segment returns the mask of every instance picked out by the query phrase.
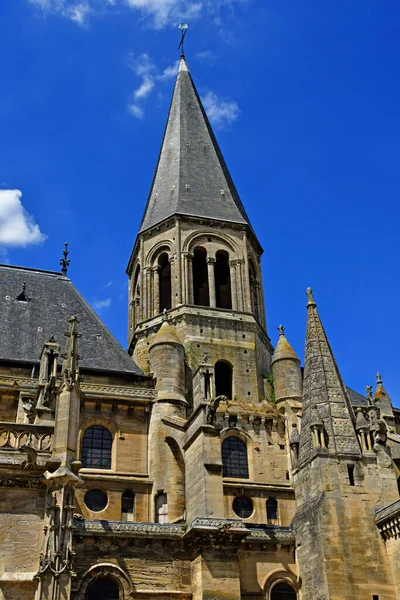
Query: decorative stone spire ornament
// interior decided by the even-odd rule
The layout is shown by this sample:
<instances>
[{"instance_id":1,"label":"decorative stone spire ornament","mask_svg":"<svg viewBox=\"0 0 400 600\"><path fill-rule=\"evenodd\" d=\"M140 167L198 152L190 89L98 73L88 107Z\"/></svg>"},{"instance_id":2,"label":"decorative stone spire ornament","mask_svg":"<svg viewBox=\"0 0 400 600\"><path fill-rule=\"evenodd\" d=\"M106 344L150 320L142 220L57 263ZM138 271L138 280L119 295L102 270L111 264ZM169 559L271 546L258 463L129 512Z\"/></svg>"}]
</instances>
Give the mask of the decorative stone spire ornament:
<instances>
[{"instance_id":1,"label":"decorative stone spire ornament","mask_svg":"<svg viewBox=\"0 0 400 600\"><path fill-rule=\"evenodd\" d=\"M305 351L303 394L303 411L298 464L299 469L312 459L315 451L315 444L313 438L312 425L319 426L315 418L318 411L318 421L322 422L329 441L328 448L329 454L338 457L348 457L357 458L361 456L361 451L355 428L355 416L350 401L325 332L319 316L311 288L307 288L307 301L308 314Z\"/></svg>"},{"instance_id":2,"label":"decorative stone spire ornament","mask_svg":"<svg viewBox=\"0 0 400 600\"><path fill-rule=\"evenodd\" d=\"M70 259L68 259L69 252L68 249L68 243L66 242L65 242L61 260L60 258L61 271L63 275L63 276L67 276L68 266L69 268L70 263Z\"/></svg>"},{"instance_id":3,"label":"decorative stone spire ornament","mask_svg":"<svg viewBox=\"0 0 400 600\"><path fill-rule=\"evenodd\" d=\"M317 306L314 300L313 295L312 289L309 286L306 291L306 292L308 299L307 307L311 307L312 306L316 307Z\"/></svg>"},{"instance_id":4,"label":"decorative stone spire ornament","mask_svg":"<svg viewBox=\"0 0 400 600\"><path fill-rule=\"evenodd\" d=\"M66 352L62 355L63 361L62 371L65 384L66 381L71 386L77 382L79 378L79 360L81 357L78 353L78 339L82 335L78 333L78 326L79 322L76 316L72 316L69 320L69 330L64 334L67 338L67 343Z\"/></svg>"}]
</instances>

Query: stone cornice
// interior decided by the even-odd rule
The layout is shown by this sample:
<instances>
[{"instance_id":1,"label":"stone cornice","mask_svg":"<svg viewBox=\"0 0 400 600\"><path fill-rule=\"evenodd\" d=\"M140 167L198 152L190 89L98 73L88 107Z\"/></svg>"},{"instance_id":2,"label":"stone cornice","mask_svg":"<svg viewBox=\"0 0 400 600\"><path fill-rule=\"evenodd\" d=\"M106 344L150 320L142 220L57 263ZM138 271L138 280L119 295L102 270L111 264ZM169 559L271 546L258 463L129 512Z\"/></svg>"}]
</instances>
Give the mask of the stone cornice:
<instances>
[{"instance_id":1,"label":"stone cornice","mask_svg":"<svg viewBox=\"0 0 400 600\"><path fill-rule=\"evenodd\" d=\"M81 384L82 395L84 399L95 398L93 399L102 398L106 399L108 398L121 400L128 400L143 401L147 403L153 401L156 396L156 390L145 388L137 388L133 386L117 386L102 384L87 383L83 382Z\"/></svg>"},{"instance_id":2,"label":"stone cornice","mask_svg":"<svg viewBox=\"0 0 400 600\"><path fill-rule=\"evenodd\" d=\"M376 511L375 520L379 530L384 540L392 539L396 539L400 537L400 499L399 499L385 507Z\"/></svg>"},{"instance_id":3,"label":"stone cornice","mask_svg":"<svg viewBox=\"0 0 400 600\"><path fill-rule=\"evenodd\" d=\"M114 537L117 535L123 537L168 538L176 538L180 539L184 534L184 525L149 523L139 523L112 521L93 521L81 519L75 519L75 535L84 535L109 536Z\"/></svg>"},{"instance_id":4,"label":"stone cornice","mask_svg":"<svg viewBox=\"0 0 400 600\"><path fill-rule=\"evenodd\" d=\"M181 539L190 543L197 539L205 539L209 541L214 538L231 542L235 541L239 544L243 541L250 543L293 545L295 540L293 529L289 527L282 527L270 525L246 524L238 519L229 519L202 517L195 518L189 525L179 524L139 523L112 521L89 521L80 517L75 519L74 535L79 536L133 537L165 539Z\"/></svg>"},{"instance_id":5,"label":"stone cornice","mask_svg":"<svg viewBox=\"0 0 400 600\"><path fill-rule=\"evenodd\" d=\"M124 385L116 385L98 384L82 380L80 383L80 388L83 398L92 398L96 399L101 398L108 399L106 398L131 401L133 400L143 403L152 402L156 396L156 390L149 388L136 387L134 384ZM39 380L24 377L0 376L0 391L11 391L18 392L23 391L28 394L35 395L40 386Z\"/></svg>"}]
</instances>

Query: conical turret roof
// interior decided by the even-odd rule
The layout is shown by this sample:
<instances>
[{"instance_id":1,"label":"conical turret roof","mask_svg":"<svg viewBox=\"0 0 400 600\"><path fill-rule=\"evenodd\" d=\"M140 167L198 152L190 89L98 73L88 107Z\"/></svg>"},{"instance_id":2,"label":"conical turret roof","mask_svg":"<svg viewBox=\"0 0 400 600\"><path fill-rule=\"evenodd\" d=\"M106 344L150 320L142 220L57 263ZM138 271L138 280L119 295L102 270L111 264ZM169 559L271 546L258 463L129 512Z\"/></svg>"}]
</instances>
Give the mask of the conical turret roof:
<instances>
[{"instance_id":1,"label":"conical turret roof","mask_svg":"<svg viewBox=\"0 0 400 600\"><path fill-rule=\"evenodd\" d=\"M140 229L140 233L163 221L174 214L187 215L249 225L249 221L225 162L198 94L188 69L185 59L181 57L180 66L174 90L163 141L156 169Z\"/></svg>"},{"instance_id":2,"label":"conical turret roof","mask_svg":"<svg viewBox=\"0 0 400 600\"><path fill-rule=\"evenodd\" d=\"M163 344L173 344L178 345L176 344L183 345L177 335L175 328L165 319L160 328L156 334L153 341L149 347L151 348L156 345Z\"/></svg>"},{"instance_id":3,"label":"conical turret roof","mask_svg":"<svg viewBox=\"0 0 400 600\"><path fill-rule=\"evenodd\" d=\"M338 456L360 455L360 448L355 429L355 416L328 340L319 316L310 287L307 291L308 297L308 318L306 336L303 391L303 411L298 464L301 468L313 455L312 433L310 427L315 412L317 410L328 439L327 445L329 453Z\"/></svg>"},{"instance_id":4,"label":"conical turret roof","mask_svg":"<svg viewBox=\"0 0 400 600\"><path fill-rule=\"evenodd\" d=\"M278 328L280 333L273 357L272 363L273 363L279 360L286 359L290 359L298 361L300 364L300 360L285 336L283 325Z\"/></svg>"}]
</instances>

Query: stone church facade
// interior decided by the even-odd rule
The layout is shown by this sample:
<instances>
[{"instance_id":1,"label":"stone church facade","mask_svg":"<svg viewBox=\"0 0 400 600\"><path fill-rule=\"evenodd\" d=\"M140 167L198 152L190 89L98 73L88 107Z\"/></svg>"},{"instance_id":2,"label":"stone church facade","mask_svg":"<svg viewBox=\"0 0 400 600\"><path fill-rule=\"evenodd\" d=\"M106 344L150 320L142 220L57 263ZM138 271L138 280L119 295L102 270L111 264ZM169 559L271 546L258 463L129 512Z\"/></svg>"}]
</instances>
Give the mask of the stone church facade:
<instances>
[{"instance_id":1,"label":"stone church facade","mask_svg":"<svg viewBox=\"0 0 400 600\"><path fill-rule=\"evenodd\" d=\"M281 326L275 349L267 333L260 259L262 250L225 163L185 62L182 56L156 171L138 235L129 262L128 353L119 345L67 277L68 259L65 253L61 273L0 265L0 599L5 600L130 600L400 600L400 504L398 483L400 456L400 411L394 409L378 373L376 389L360 395L344 385L311 291L307 289L307 326L303 369Z\"/></svg>"}]
</instances>

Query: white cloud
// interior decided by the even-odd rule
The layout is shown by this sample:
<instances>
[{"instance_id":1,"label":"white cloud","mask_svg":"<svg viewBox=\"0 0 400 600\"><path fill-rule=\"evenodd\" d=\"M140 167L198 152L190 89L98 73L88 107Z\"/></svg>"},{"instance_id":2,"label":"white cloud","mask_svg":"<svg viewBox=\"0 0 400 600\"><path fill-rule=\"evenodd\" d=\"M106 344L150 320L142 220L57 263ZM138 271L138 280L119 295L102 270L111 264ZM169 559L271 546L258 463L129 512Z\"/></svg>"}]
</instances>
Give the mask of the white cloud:
<instances>
[{"instance_id":1,"label":"white cloud","mask_svg":"<svg viewBox=\"0 0 400 600\"><path fill-rule=\"evenodd\" d=\"M212 64L215 62L216 58L215 54L210 50L204 50L206 51L197 52L195 56L201 62L203 62L207 64Z\"/></svg>"},{"instance_id":2,"label":"white cloud","mask_svg":"<svg viewBox=\"0 0 400 600\"><path fill-rule=\"evenodd\" d=\"M133 103L132 103L128 105L128 112L133 116L136 118L141 119L144 117L144 109L139 106Z\"/></svg>"},{"instance_id":3,"label":"white cloud","mask_svg":"<svg viewBox=\"0 0 400 600\"><path fill-rule=\"evenodd\" d=\"M165 68L161 74L157 76L157 80L163 81L172 78L176 76L179 68L179 60L177 60L174 64L170 66Z\"/></svg>"},{"instance_id":4,"label":"white cloud","mask_svg":"<svg viewBox=\"0 0 400 600\"><path fill-rule=\"evenodd\" d=\"M0 245L7 247L25 247L31 244L38 244L43 242L48 237L41 232L39 226L35 223L33 218L24 208L21 201L22 193L20 190L12 190L4 189L0 191Z\"/></svg>"},{"instance_id":5,"label":"white cloud","mask_svg":"<svg viewBox=\"0 0 400 600\"><path fill-rule=\"evenodd\" d=\"M129 58L129 66L141 80L139 87L132 93L132 102L128 103L128 112L133 116L139 119L144 118L144 109L137 101L143 101L153 90L157 82L166 80L177 75L179 64L179 60L172 65L168 66L160 73L147 53L137 56L131 55Z\"/></svg>"},{"instance_id":6,"label":"white cloud","mask_svg":"<svg viewBox=\"0 0 400 600\"><path fill-rule=\"evenodd\" d=\"M41 10L45 14L57 14L68 19L69 19L82 26L87 25L88 16L95 11L95 5L100 5L103 0L86 0L82 1L76 0L27 0Z\"/></svg>"},{"instance_id":7,"label":"white cloud","mask_svg":"<svg viewBox=\"0 0 400 600\"><path fill-rule=\"evenodd\" d=\"M112 300L110 297L109 297L102 300L94 301L93 304L93 308L96 310L100 311L103 309L109 308L111 304Z\"/></svg>"},{"instance_id":8,"label":"white cloud","mask_svg":"<svg viewBox=\"0 0 400 600\"><path fill-rule=\"evenodd\" d=\"M88 14L102 14L114 7L125 6L136 11L148 21L154 28L159 29L169 25L175 25L180 21L193 20L205 13L215 16L223 8L232 11L232 7L248 1L249 0L26 0L45 14L56 14L69 19L80 25L86 25Z\"/></svg>"},{"instance_id":9,"label":"white cloud","mask_svg":"<svg viewBox=\"0 0 400 600\"><path fill-rule=\"evenodd\" d=\"M236 101L233 100L227 101L221 99L214 92L208 92L202 99L205 110L211 123L217 128L222 129L229 127L229 125L237 119L240 113L239 107Z\"/></svg>"},{"instance_id":10,"label":"white cloud","mask_svg":"<svg viewBox=\"0 0 400 600\"><path fill-rule=\"evenodd\" d=\"M149 76L144 76L141 84L138 89L134 92L134 97L135 99L142 98L146 97L151 91L155 85L154 82L153 78Z\"/></svg>"}]
</instances>

